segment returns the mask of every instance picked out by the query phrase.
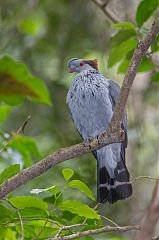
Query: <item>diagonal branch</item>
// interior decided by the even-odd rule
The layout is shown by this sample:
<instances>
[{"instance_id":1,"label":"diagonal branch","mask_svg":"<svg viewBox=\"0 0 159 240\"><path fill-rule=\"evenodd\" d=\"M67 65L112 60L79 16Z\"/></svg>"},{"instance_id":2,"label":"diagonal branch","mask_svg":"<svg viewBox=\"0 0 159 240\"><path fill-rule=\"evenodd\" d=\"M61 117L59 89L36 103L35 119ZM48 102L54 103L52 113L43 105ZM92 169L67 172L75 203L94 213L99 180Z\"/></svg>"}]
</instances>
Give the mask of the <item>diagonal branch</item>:
<instances>
[{"instance_id":1,"label":"diagonal branch","mask_svg":"<svg viewBox=\"0 0 159 240\"><path fill-rule=\"evenodd\" d=\"M124 132L120 128L122 122L123 116L125 110L127 99L135 77L137 70L142 58L150 46L157 35L159 31L159 20L157 20L152 26L151 30L145 38L144 40L140 42L134 52L128 71L126 75L122 86L117 104L115 109L110 128L101 135L98 140L96 138L91 141L89 146L82 143L69 147L61 149L32 166L22 171L18 174L2 184L0 187L0 198L3 198L4 196L23 184L40 175L47 171L51 167L56 165L63 161L77 157L97 149L103 148L102 147L113 143L120 142L124 140Z\"/></svg>"},{"instance_id":2,"label":"diagonal branch","mask_svg":"<svg viewBox=\"0 0 159 240\"><path fill-rule=\"evenodd\" d=\"M100 136L98 140L93 138L89 145L84 145L84 143L77 144L69 147L63 148L55 152L51 155L48 156L44 159L30 167L23 170L21 172L5 182L1 185L0 186L0 198L3 198L5 195L14 190L18 187L29 181L34 178L42 174L52 167L66 160L74 158L80 156L97 149L115 142L119 142L123 140L124 140L124 132L121 130L113 131L110 134L109 132L105 132Z\"/></svg>"},{"instance_id":3,"label":"diagonal branch","mask_svg":"<svg viewBox=\"0 0 159 240\"><path fill-rule=\"evenodd\" d=\"M140 64L142 59L144 55L147 51L155 38L159 32L159 19L157 19L157 21L153 23L151 30L148 35L144 38L144 40L139 42L136 48L132 57L130 66L129 66L127 74L125 76L121 89L120 93L115 109L112 121L112 126L113 128L117 128L121 126L123 118L124 112L129 94L135 77L136 75L137 69Z\"/></svg>"}]
</instances>

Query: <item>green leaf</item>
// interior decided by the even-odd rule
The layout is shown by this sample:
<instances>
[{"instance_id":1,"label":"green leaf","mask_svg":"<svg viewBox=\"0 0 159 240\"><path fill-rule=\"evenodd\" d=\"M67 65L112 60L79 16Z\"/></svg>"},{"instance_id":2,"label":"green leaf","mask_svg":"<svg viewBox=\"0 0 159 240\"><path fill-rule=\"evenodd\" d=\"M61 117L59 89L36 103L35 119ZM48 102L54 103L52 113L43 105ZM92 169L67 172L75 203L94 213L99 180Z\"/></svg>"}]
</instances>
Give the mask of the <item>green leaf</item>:
<instances>
[{"instance_id":1,"label":"green leaf","mask_svg":"<svg viewBox=\"0 0 159 240\"><path fill-rule=\"evenodd\" d=\"M35 142L32 138L20 135L16 135L9 143L8 146L12 148L14 150L20 153L25 164L24 167L27 167L31 165L32 163L32 156L36 157L40 157L40 154L38 150Z\"/></svg>"},{"instance_id":2,"label":"green leaf","mask_svg":"<svg viewBox=\"0 0 159 240\"><path fill-rule=\"evenodd\" d=\"M54 194L52 192L52 196L46 197L44 198L45 202L46 202L50 205L58 206L59 205L63 202L63 196L62 192L59 191L58 193Z\"/></svg>"},{"instance_id":3,"label":"green leaf","mask_svg":"<svg viewBox=\"0 0 159 240\"><path fill-rule=\"evenodd\" d=\"M92 192L85 183L79 180L74 180L70 181L68 185L70 186L68 187L76 188L85 193L87 196L88 197L94 201L96 200Z\"/></svg>"},{"instance_id":4,"label":"green leaf","mask_svg":"<svg viewBox=\"0 0 159 240\"><path fill-rule=\"evenodd\" d=\"M91 236L85 236L85 238L83 239L87 240L91 240L95 239Z\"/></svg>"},{"instance_id":5,"label":"green leaf","mask_svg":"<svg viewBox=\"0 0 159 240\"><path fill-rule=\"evenodd\" d=\"M0 108L0 124L6 119L9 114L11 110L11 107L6 105L1 105Z\"/></svg>"},{"instance_id":6,"label":"green leaf","mask_svg":"<svg viewBox=\"0 0 159 240\"><path fill-rule=\"evenodd\" d=\"M22 218L32 219L35 218L47 218L48 216L48 215L47 211L40 209L35 208L31 208L27 207L28 208L20 209L19 210L20 214Z\"/></svg>"},{"instance_id":7,"label":"green leaf","mask_svg":"<svg viewBox=\"0 0 159 240\"><path fill-rule=\"evenodd\" d=\"M7 96L3 95L0 95L0 101L4 102L11 106L19 105L20 104L24 101L24 97L22 96L17 96L19 95L15 96L11 96L7 95L9 96L5 95Z\"/></svg>"},{"instance_id":8,"label":"green leaf","mask_svg":"<svg viewBox=\"0 0 159 240\"><path fill-rule=\"evenodd\" d=\"M54 205L56 206L60 205L63 201L63 196L62 192L59 191L57 194L52 196L53 202L54 200Z\"/></svg>"},{"instance_id":9,"label":"green leaf","mask_svg":"<svg viewBox=\"0 0 159 240\"><path fill-rule=\"evenodd\" d=\"M7 180L8 179L12 177L20 172L20 164L15 164L13 165L12 165L5 169L0 173L0 184L1 184Z\"/></svg>"},{"instance_id":10,"label":"green leaf","mask_svg":"<svg viewBox=\"0 0 159 240\"><path fill-rule=\"evenodd\" d=\"M81 201L73 200L67 200L65 201L57 207L59 208L59 209L64 211L68 211L72 213L76 214L82 217L82 216L87 218L96 219L100 219L100 217L95 210L91 208L87 205L80 202Z\"/></svg>"},{"instance_id":11,"label":"green leaf","mask_svg":"<svg viewBox=\"0 0 159 240\"><path fill-rule=\"evenodd\" d=\"M44 229L43 226L45 225L46 221L44 221L41 223L44 225L39 226L38 226L36 221L36 224L35 229L36 235L39 234L39 231L40 233L41 231L40 235L38 238L39 239L50 239L49 237L50 235L54 235L57 234L57 233L59 229L59 228L56 224L56 226L54 225L53 227L49 226L51 227L45 226L45 227ZM42 227L43 229L44 230L41 232ZM30 225L32 223L31 221Z\"/></svg>"},{"instance_id":12,"label":"green leaf","mask_svg":"<svg viewBox=\"0 0 159 240\"><path fill-rule=\"evenodd\" d=\"M31 13L28 18L24 18L20 19L22 21L19 24L19 30L25 34L30 35L35 37L36 36L40 36L43 32L44 28L46 27L45 24L45 17L41 14L37 14L39 13L34 11L34 12L31 16Z\"/></svg>"},{"instance_id":13,"label":"green leaf","mask_svg":"<svg viewBox=\"0 0 159 240\"><path fill-rule=\"evenodd\" d=\"M16 216L16 215L15 211L14 211L10 209L5 207L6 206L0 205L0 223L1 223L5 224L3 223L8 222L12 220L12 218Z\"/></svg>"},{"instance_id":14,"label":"green leaf","mask_svg":"<svg viewBox=\"0 0 159 240\"><path fill-rule=\"evenodd\" d=\"M152 52L156 52L159 51L159 34L155 39L151 46Z\"/></svg>"},{"instance_id":15,"label":"green leaf","mask_svg":"<svg viewBox=\"0 0 159 240\"><path fill-rule=\"evenodd\" d=\"M108 240L128 240L128 238L122 237L113 237Z\"/></svg>"},{"instance_id":16,"label":"green leaf","mask_svg":"<svg viewBox=\"0 0 159 240\"><path fill-rule=\"evenodd\" d=\"M1 225L0 232L1 239L6 240L14 240L18 239L16 238L16 234L14 230L13 232L9 227L7 229L5 226L5 230Z\"/></svg>"},{"instance_id":17,"label":"green leaf","mask_svg":"<svg viewBox=\"0 0 159 240\"><path fill-rule=\"evenodd\" d=\"M136 32L131 30L122 30L118 32L111 38L111 47L114 47L119 45L125 41L135 36L136 36Z\"/></svg>"},{"instance_id":18,"label":"green leaf","mask_svg":"<svg viewBox=\"0 0 159 240\"><path fill-rule=\"evenodd\" d=\"M28 207L36 208L44 210L47 210L48 209L48 205L42 200L36 197L30 196L16 196L18 197L10 198L9 201L14 207L22 209L20 208L30 208Z\"/></svg>"},{"instance_id":19,"label":"green leaf","mask_svg":"<svg viewBox=\"0 0 159 240\"><path fill-rule=\"evenodd\" d=\"M138 68L138 72L146 72L152 70L154 67L153 63L145 57L144 57L142 61L141 62L140 66ZM126 73L128 69L130 62L130 60L126 58L121 62L120 66L119 64L118 73Z\"/></svg>"},{"instance_id":20,"label":"green leaf","mask_svg":"<svg viewBox=\"0 0 159 240\"><path fill-rule=\"evenodd\" d=\"M100 228L104 225L103 224L101 219L98 220L94 219L88 219L87 221L87 225L82 227L82 231L83 229L88 230L92 228L92 229L96 228Z\"/></svg>"},{"instance_id":21,"label":"green leaf","mask_svg":"<svg viewBox=\"0 0 159 240\"><path fill-rule=\"evenodd\" d=\"M148 59L145 57L144 57L141 63L138 68L138 72L147 72L153 69L154 68L154 64Z\"/></svg>"},{"instance_id":22,"label":"green leaf","mask_svg":"<svg viewBox=\"0 0 159 240\"><path fill-rule=\"evenodd\" d=\"M27 224L24 224L24 233L25 239L28 238L26 239L31 239L35 238L36 234L35 235L34 227L29 224L31 223ZM21 226L20 224L16 224L15 228L16 230L20 235L21 236L22 235L22 231Z\"/></svg>"},{"instance_id":23,"label":"green leaf","mask_svg":"<svg viewBox=\"0 0 159 240\"><path fill-rule=\"evenodd\" d=\"M118 73L126 73L128 69L130 62L130 60L126 58L124 59L123 60L120 64L118 68Z\"/></svg>"},{"instance_id":24,"label":"green leaf","mask_svg":"<svg viewBox=\"0 0 159 240\"><path fill-rule=\"evenodd\" d=\"M42 228L43 228L43 231L41 233L38 238L39 239L48 239L49 235L52 234L56 234L59 229L59 226L56 224L52 224L52 225L49 223L46 224L46 220L34 220L29 223L29 224L35 227L36 236L39 232L40 232ZM45 226L45 227L44 229L43 226Z\"/></svg>"},{"instance_id":25,"label":"green leaf","mask_svg":"<svg viewBox=\"0 0 159 240\"><path fill-rule=\"evenodd\" d=\"M62 170L62 173L66 181L68 181L74 174L74 170L70 168L66 168Z\"/></svg>"},{"instance_id":26,"label":"green leaf","mask_svg":"<svg viewBox=\"0 0 159 240\"><path fill-rule=\"evenodd\" d=\"M137 40L133 38L131 38L123 42L119 45L115 47L111 48L109 55L108 66L108 67L112 67L113 66L118 62L124 57L125 57L126 54L135 48L137 44Z\"/></svg>"},{"instance_id":27,"label":"green leaf","mask_svg":"<svg viewBox=\"0 0 159 240\"><path fill-rule=\"evenodd\" d=\"M60 216L59 212L57 217L57 213L56 213L52 211L50 211L49 214L49 218L57 222L62 225L67 225L67 223L62 216L61 214Z\"/></svg>"},{"instance_id":28,"label":"green leaf","mask_svg":"<svg viewBox=\"0 0 159 240\"><path fill-rule=\"evenodd\" d=\"M159 82L159 72L157 72L152 76L151 80L154 82Z\"/></svg>"},{"instance_id":29,"label":"green leaf","mask_svg":"<svg viewBox=\"0 0 159 240\"><path fill-rule=\"evenodd\" d=\"M16 61L10 57L8 56L4 56L4 57L0 59L0 99L6 101L7 101L7 97L9 97L9 104L12 100L14 104L21 102L24 98L26 96L38 102L46 104L51 104L47 89L43 81L31 75L31 74L28 70L25 65Z\"/></svg>"},{"instance_id":30,"label":"green leaf","mask_svg":"<svg viewBox=\"0 0 159 240\"><path fill-rule=\"evenodd\" d=\"M29 192L33 194L38 194L44 192L50 192L53 194L51 195L56 195L58 192L59 191L58 186L55 186L55 185L48 188L42 189L33 189Z\"/></svg>"},{"instance_id":31,"label":"green leaf","mask_svg":"<svg viewBox=\"0 0 159 240\"><path fill-rule=\"evenodd\" d=\"M153 13L157 8L159 5L159 0L150 0L152 1L146 0L142 0L139 5L137 9L136 16L136 21L139 27L141 27L145 21L146 21L151 17Z\"/></svg>"},{"instance_id":32,"label":"green leaf","mask_svg":"<svg viewBox=\"0 0 159 240\"><path fill-rule=\"evenodd\" d=\"M111 28L118 29L124 29L135 30L135 26L130 22L122 22L114 24L110 25L113 27Z\"/></svg>"}]
</instances>

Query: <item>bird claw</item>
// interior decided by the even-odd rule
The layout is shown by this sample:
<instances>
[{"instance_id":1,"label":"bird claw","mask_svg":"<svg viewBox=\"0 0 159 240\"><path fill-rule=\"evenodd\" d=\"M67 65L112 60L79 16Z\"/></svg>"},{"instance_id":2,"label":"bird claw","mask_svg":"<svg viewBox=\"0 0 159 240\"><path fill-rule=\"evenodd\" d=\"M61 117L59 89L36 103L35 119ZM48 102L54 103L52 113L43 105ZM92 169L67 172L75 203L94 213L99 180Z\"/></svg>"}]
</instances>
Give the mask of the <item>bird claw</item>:
<instances>
[{"instance_id":1,"label":"bird claw","mask_svg":"<svg viewBox=\"0 0 159 240\"><path fill-rule=\"evenodd\" d=\"M97 141L99 144L100 135L101 134L98 135L94 138L88 138L83 141L84 148L85 147L89 147L92 151L92 148L95 144L96 146Z\"/></svg>"},{"instance_id":2,"label":"bird claw","mask_svg":"<svg viewBox=\"0 0 159 240\"><path fill-rule=\"evenodd\" d=\"M91 144L92 138L88 138L84 140L83 143L84 147L89 147L91 150Z\"/></svg>"},{"instance_id":3,"label":"bird claw","mask_svg":"<svg viewBox=\"0 0 159 240\"><path fill-rule=\"evenodd\" d=\"M98 144L101 144L101 139L102 139L104 135L103 131L102 133L99 133L96 137L96 141L97 139Z\"/></svg>"}]
</instances>

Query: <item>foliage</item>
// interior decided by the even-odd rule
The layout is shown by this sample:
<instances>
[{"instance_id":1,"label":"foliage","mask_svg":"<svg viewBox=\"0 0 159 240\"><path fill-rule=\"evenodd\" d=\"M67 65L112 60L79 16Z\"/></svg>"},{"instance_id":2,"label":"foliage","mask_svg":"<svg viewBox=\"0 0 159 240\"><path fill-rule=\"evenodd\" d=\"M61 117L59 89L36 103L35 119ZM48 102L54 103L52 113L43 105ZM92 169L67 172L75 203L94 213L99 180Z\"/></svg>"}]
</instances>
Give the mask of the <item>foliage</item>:
<instances>
[{"instance_id":1,"label":"foliage","mask_svg":"<svg viewBox=\"0 0 159 240\"><path fill-rule=\"evenodd\" d=\"M0 108L0 124L2 124L5 119L6 119L9 114L11 110L11 107L7 105L1 105Z\"/></svg>"},{"instance_id":2,"label":"foliage","mask_svg":"<svg viewBox=\"0 0 159 240\"><path fill-rule=\"evenodd\" d=\"M88 187L86 187L88 186L81 181L79 180L73 180L69 182L69 187L76 188L80 190L86 194L87 196L88 197L94 201L95 201L95 199L92 193Z\"/></svg>"},{"instance_id":3,"label":"foliage","mask_svg":"<svg viewBox=\"0 0 159 240\"><path fill-rule=\"evenodd\" d=\"M136 22L135 24L128 22L123 22L114 24L111 26L119 31L112 37L111 42L111 48L109 53L109 57L108 66L109 68L114 66L117 63L119 63L118 70L119 73L126 73L133 53L133 51L137 45L138 41L138 39L142 39L148 31L149 30L142 26L152 15L158 6L159 4L159 0L152 0L150 4L148 0L142 0L137 9L136 14ZM147 55L142 61L140 67L138 68L138 72L146 72L151 70L155 67L153 62L151 58ZM158 44L158 39L157 37L155 42L152 46L152 50L151 55L155 51Z\"/></svg>"},{"instance_id":4,"label":"foliage","mask_svg":"<svg viewBox=\"0 0 159 240\"><path fill-rule=\"evenodd\" d=\"M1 184L6 181L6 180L19 173L20 171L20 166L19 164L15 164L10 166L9 167L4 169L0 174L0 184Z\"/></svg>"},{"instance_id":5,"label":"foliage","mask_svg":"<svg viewBox=\"0 0 159 240\"><path fill-rule=\"evenodd\" d=\"M35 189L30 192L33 194L38 194L47 192L50 194L45 198L41 199L41 198L33 196L18 196L6 199L2 201L0 205L1 215L0 221L3 222L3 234L10 229L10 235L15 236L18 240L18 237L22 234L22 230L19 222L20 220L17 214L17 210L18 211L22 219L24 226L24 234L25 238L33 238L38 235L38 239L47 238L56 235L60 228L68 225L76 223L77 224L83 221L87 222L88 226L95 227L97 222L101 223L100 216L97 211L87 205L83 203L78 200L63 200L58 204L58 200L62 195L67 194L67 192L71 186L71 181L66 177L66 173L70 172L74 173L73 169L67 168L62 170L62 174L65 172L64 178L66 183L60 186L54 186L44 189ZM89 192L94 201L95 199L91 191L87 185L81 181L77 180L73 180L77 182L77 189L83 191L87 197ZM9 174L4 174L4 172L1 174L5 175L5 180L11 177L8 172L12 170L14 165L5 170ZM51 200L48 204L47 200L48 196ZM61 233L68 233L68 231L66 230ZM45 229L41 230L45 224ZM91 218L93 221L88 222ZM39 234L40 230L42 232ZM16 171L13 172L16 173Z\"/></svg>"},{"instance_id":6,"label":"foliage","mask_svg":"<svg viewBox=\"0 0 159 240\"><path fill-rule=\"evenodd\" d=\"M142 0L138 7L136 14L136 20L139 27L140 27L144 24L143 23L147 21L149 17L151 17L153 13L157 8L159 5L159 1L157 0L151 0L151 1L150 5L148 0Z\"/></svg>"},{"instance_id":7,"label":"foliage","mask_svg":"<svg viewBox=\"0 0 159 240\"><path fill-rule=\"evenodd\" d=\"M14 4L9 1L4 2L1 7L3 13L1 19L2 29L0 43L2 52L0 60L0 122L1 126L0 133L0 166L2 170L0 174L0 185L25 168L30 166L44 156L61 146L73 144L80 139L75 134L64 103L69 80L65 69L67 58L75 55L84 57L104 56L100 53L105 50L105 44L109 42L106 29L99 26L100 17L96 20L95 13L90 13L88 5L83 1L75 1L71 2L63 0L54 2L58 10L54 9L51 2L47 0L32 4L26 1L26 5L17 0ZM5 240L20 239L23 233L22 222L24 226L24 239L47 239L59 233L59 236L86 230L99 228L105 225L99 212L94 208L96 199L93 193L95 180L94 176L95 168L93 161L87 156L76 163L71 163L76 171L66 165L62 170L62 175L59 174L61 167L56 168L53 173L46 173L47 177L33 181L25 189L17 189L14 194L5 199L0 201L0 239ZM115 30L115 34L111 37L108 64L109 71L117 67L118 73L125 74L128 68L134 50L138 43L150 29L145 24L152 19L159 4L159 0L142 0L137 9L135 22L121 22L110 26ZM159 37L157 37L150 50L141 62L138 72L147 72L154 70L150 83L150 88L156 87L159 81L158 67L150 56L159 50ZM30 129L25 137L21 123L31 111L33 117ZM126 239L121 237L107 234L107 239L115 240ZM67 226L85 223L86 225L79 228L63 228ZM149 144L149 140L144 139L138 147L143 148L143 143ZM99 38L102 31L103 39L102 47ZM109 209L106 204L105 211L109 214ZM55 184L47 188L50 184L53 180ZM88 236L84 239L94 239ZM51 105L53 99L53 108ZM113 206L116 212L117 208Z\"/></svg>"},{"instance_id":8,"label":"foliage","mask_svg":"<svg viewBox=\"0 0 159 240\"><path fill-rule=\"evenodd\" d=\"M16 62L15 60L8 56L4 56L4 57L0 59L0 99L5 102L12 105L19 103L24 99L24 96L30 97L30 98L42 103L51 104L48 94L47 90L42 80L32 76L29 72L24 64Z\"/></svg>"}]
</instances>

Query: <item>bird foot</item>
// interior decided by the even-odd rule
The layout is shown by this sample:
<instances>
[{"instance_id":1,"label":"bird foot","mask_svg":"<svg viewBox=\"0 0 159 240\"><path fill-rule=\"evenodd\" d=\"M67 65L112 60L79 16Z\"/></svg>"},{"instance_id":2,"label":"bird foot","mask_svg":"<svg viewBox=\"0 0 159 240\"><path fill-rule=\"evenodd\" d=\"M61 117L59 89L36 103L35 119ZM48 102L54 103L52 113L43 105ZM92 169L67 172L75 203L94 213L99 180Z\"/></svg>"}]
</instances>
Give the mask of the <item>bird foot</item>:
<instances>
[{"instance_id":1,"label":"bird foot","mask_svg":"<svg viewBox=\"0 0 159 240\"><path fill-rule=\"evenodd\" d=\"M83 144L85 147L89 147L92 151L92 148L95 148L93 147L97 145L97 142L99 145L99 141L100 135L98 135L94 138L88 138L84 140Z\"/></svg>"},{"instance_id":2,"label":"bird foot","mask_svg":"<svg viewBox=\"0 0 159 240\"><path fill-rule=\"evenodd\" d=\"M84 147L89 147L91 150L91 146L92 138L88 138L84 140L83 143Z\"/></svg>"},{"instance_id":3,"label":"bird foot","mask_svg":"<svg viewBox=\"0 0 159 240\"><path fill-rule=\"evenodd\" d=\"M101 138L102 140L105 135L105 132L101 132L103 133L99 133L96 137L98 144L101 144L102 143Z\"/></svg>"}]
</instances>

